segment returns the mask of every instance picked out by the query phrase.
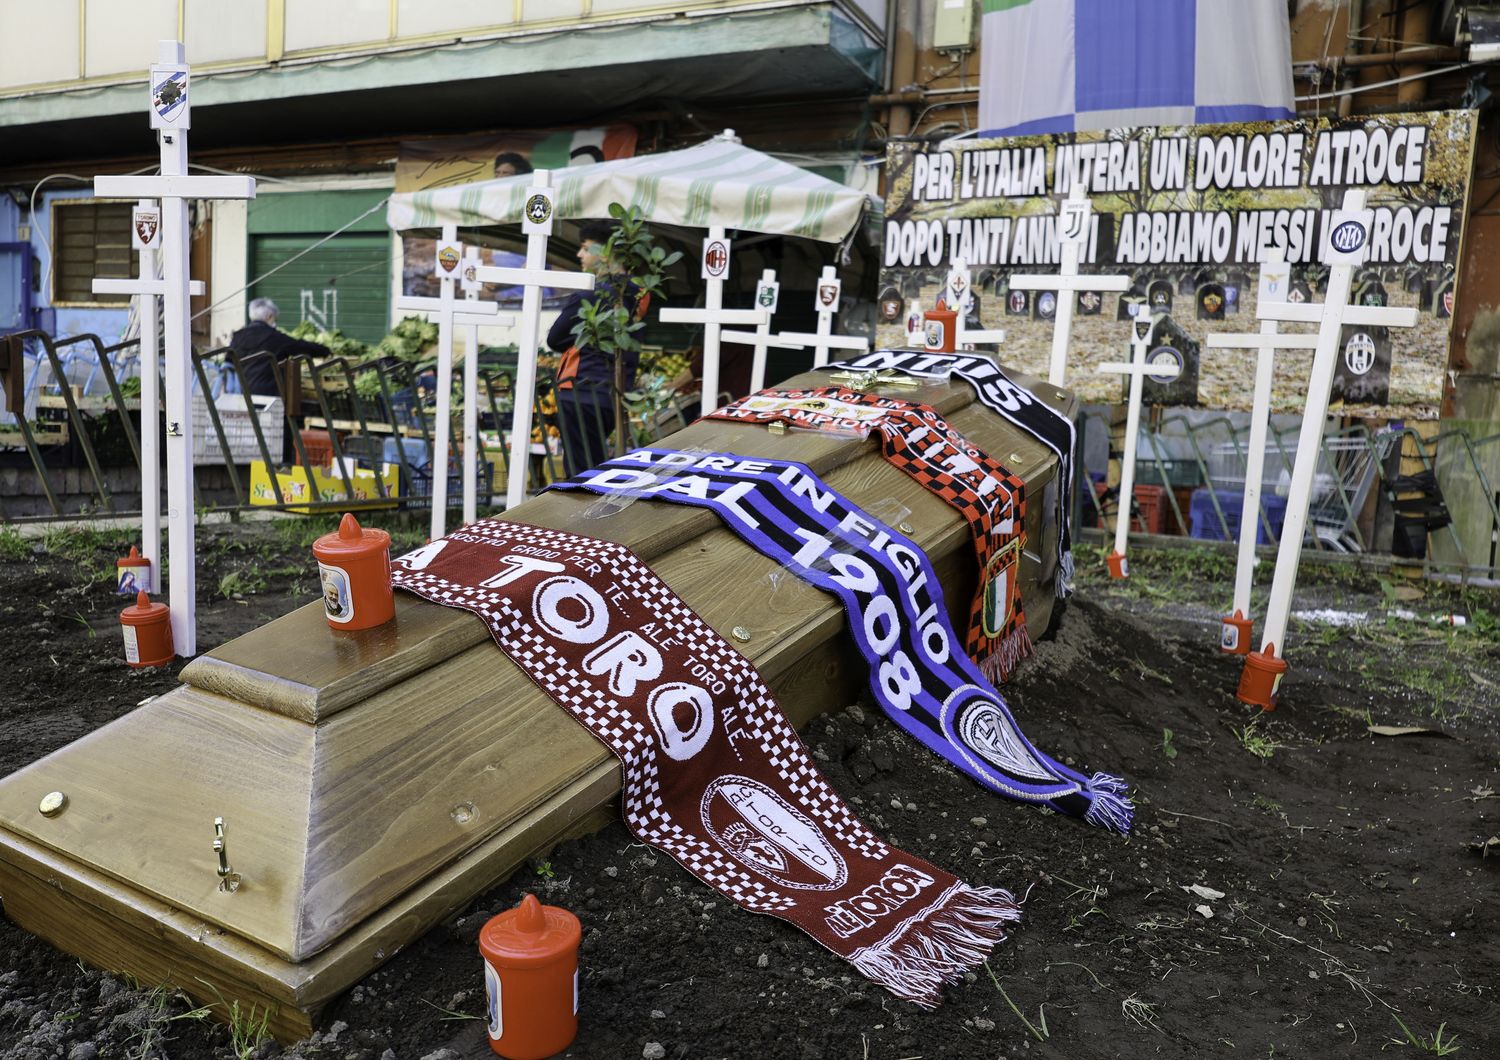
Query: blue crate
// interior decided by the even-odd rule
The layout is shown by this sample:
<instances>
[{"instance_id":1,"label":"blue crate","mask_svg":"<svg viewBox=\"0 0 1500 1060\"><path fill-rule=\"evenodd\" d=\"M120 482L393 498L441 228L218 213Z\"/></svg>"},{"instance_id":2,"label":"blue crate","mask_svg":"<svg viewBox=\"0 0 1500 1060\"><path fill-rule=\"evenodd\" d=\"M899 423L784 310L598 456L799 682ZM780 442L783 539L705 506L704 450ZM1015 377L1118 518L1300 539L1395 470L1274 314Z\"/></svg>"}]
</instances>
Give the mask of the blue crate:
<instances>
[{"instance_id":1,"label":"blue crate","mask_svg":"<svg viewBox=\"0 0 1500 1060\"><path fill-rule=\"evenodd\" d=\"M1229 526L1231 540L1237 540L1243 503L1243 493L1239 491L1214 490L1205 487L1194 490L1191 498L1189 517L1191 538L1203 540L1225 540L1210 494L1216 494L1219 505ZM1260 499L1273 531L1279 539L1284 523L1287 499L1273 493L1262 492ZM1256 544L1271 545L1263 520L1256 519Z\"/></svg>"}]
</instances>

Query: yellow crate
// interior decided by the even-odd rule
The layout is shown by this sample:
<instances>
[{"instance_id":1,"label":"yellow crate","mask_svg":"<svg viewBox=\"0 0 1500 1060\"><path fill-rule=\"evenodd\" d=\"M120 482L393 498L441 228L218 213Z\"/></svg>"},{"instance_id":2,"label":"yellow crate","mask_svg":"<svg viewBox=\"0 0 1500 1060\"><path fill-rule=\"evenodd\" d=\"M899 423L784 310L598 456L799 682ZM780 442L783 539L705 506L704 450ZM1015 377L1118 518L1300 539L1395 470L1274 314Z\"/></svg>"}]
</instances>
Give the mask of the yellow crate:
<instances>
[{"instance_id":1,"label":"yellow crate","mask_svg":"<svg viewBox=\"0 0 1500 1060\"><path fill-rule=\"evenodd\" d=\"M290 505L287 510L301 514L311 514L307 506L295 506L296 502L338 502L347 510L361 510L396 507L396 499L381 500L374 472L366 469L355 469L349 474L355 497L346 499L346 488L343 477L336 469L295 465L285 469L276 469L277 483L283 497ZM276 505L278 500L264 461L251 462L250 497L252 505ZM395 498L398 492L399 466L395 464L384 464L381 477L390 498Z\"/></svg>"}]
</instances>

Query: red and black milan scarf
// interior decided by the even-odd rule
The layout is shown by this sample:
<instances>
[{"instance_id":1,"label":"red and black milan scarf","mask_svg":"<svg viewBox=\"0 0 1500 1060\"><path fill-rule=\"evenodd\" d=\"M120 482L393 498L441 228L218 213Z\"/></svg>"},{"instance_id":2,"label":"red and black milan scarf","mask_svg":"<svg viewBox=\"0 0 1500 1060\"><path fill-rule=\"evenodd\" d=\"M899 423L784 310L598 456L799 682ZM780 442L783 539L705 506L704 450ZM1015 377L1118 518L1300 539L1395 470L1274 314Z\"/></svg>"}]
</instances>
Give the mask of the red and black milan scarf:
<instances>
[{"instance_id":1,"label":"red and black milan scarf","mask_svg":"<svg viewBox=\"0 0 1500 1060\"><path fill-rule=\"evenodd\" d=\"M759 423L781 422L823 430L879 432L884 458L963 515L969 528L979 569L979 583L971 608L966 640L966 651L990 681L1005 681L1020 661L1034 652L1024 616L1018 575L1021 551L1025 543L1025 483L949 425L929 406L833 387L811 390L761 391L708 414L710 418Z\"/></svg>"},{"instance_id":2,"label":"red and black milan scarf","mask_svg":"<svg viewBox=\"0 0 1500 1060\"><path fill-rule=\"evenodd\" d=\"M394 561L393 583L430 601L471 611L486 621L499 647L538 685L622 761L624 818L636 836L669 854L693 874L745 909L785 919L901 997L929 1007L939 1004L941 988L984 960L1019 913L1012 896L1001 889L972 887L921 859L888 845L866 827L827 783L757 671L627 548L616 544L513 522L481 520Z\"/></svg>"}]
</instances>

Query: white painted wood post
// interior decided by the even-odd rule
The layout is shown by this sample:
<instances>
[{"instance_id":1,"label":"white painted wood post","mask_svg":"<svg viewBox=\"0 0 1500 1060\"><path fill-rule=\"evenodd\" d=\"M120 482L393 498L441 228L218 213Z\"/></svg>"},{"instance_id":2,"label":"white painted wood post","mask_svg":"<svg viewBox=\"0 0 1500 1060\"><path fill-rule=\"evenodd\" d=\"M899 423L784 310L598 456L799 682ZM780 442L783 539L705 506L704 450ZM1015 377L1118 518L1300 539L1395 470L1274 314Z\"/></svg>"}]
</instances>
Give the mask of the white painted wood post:
<instances>
[{"instance_id":1,"label":"white painted wood post","mask_svg":"<svg viewBox=\"0 0 1500 1060\"><path fill-rule=\"evenodd\" d=\"M1080 276L1078 272L1082 249L1092 235L1092 206L1083 184L1075 181L1069 198L1063 202L1058 217L1058 232L1060 245L1060 274L1018 274L1010 276L1009 285L1011 289L1056 291L1058 297L1049 367L1049 383L1060 387L1064 385L1076 296L1080 291L1123 292L1129 289L1132 278L1122 275L1094 275Z\"/></svg>"},{"instance_id":2,"label":"white painted wood post","mask_svg":"<svg viewBox=\"0 0 1500 1060\"><path fill-rule=\"evenodd\" d=\"M540 336L541 292L544 287L591 291L596 286L593 274L547 270L547 247L555 212L555 199L550 170L537 170L532 174L535 183L528 187L521 230L527 237L526 261L524 268L481 266L475 269L476 278L485 283L523 286L523 295L518 352L517 374L513 387L514 400L506 504L507 511L524 502L528 475Z\"/></svg>"},{"instance_id":3,"label":"white painted wood post","mask_svg":"<svg viewBox=\"0 0 1500 1060\"><path fill-rule=\"evenodd\" d=\"M185 658L196 654L196 561L191 400L192 382L188 199L254 198L255 180L240 176L188 176L188 131L190 127L190 73L181 41L159 41L158 62L151 67L149 86L151 127L158 131L161 175L101 176L94 179L95 196L109 198L152 198L160 201L163 277L165 369L168 553L170 559L169 602L174 651Z\"/></svg>"},{"instance_id":4,"label":"white painted wood post","mask_svg":"<svg viewBox=\"0 0 1500 1060\"><path fill-rule=\"evenodd\" d=\"M755 308L766 313L765 319L757 325L755 332L723 331L720 336L724 341L744 343L753 347L753 356L750 388L751 394L764 389L767 348L779 348L800 350L806 348L804 343L789 340L770 334L771 318L776 312L779 302L779 286L774 269L764 269L757 287Z\"/></svg>"},{"instance_id":5,"label":"white painted wood post","mask_svg":"<svg viewBox=\"0 0 1500 1060\"><path fill-rule=\"evenodd\" d=\"M1286 628L1298 570L1315 472L1320 453L1343 325L1356 324L1409 327L1417 323L1416 309L1348 305L1354 271L1367 257L1372 211L1365 209L1366 190L1353 188L1345 192L1341 210L1335 211L1322 240L1322 261L1331 267L1324 303L1270 303L1257 306L1260 319L1320 324L1284 521L1261 643L1261 655L1284 656Z\"/></svg>"},{"instance_id":6,"label":"white painted wood post","mask_svg":"<svg viewBox=\"0 0 1500 1060\"><path fill-rule=\"evenodd\" d=\"M1114 362L1097 365L1096 371L1126 375L1130 378L1124 443L1115 532L1114 552L1110 558L1111 575L1118 578L1128 577L1128 566L1125 560L1132 507L1137 443L1144 377L1148 375L1163 381L1176 377L1181 370L1176 363L1148 364L1146 358L1160 318L1147 319L1144 313L1132 320L1132 357L1129 363Z\"/></svg>"},{"instance_id":7,"label":"white painted wood post","mask_svg":"<svg viewBox=\"0 0 1500 1060\"><path fill-rule=\"evenodd\" d=\"M823 368L829 363L829 350L836 349L861 352L869 350L869 343L867 339L832 333L832 318L838 310L841 292L841 281L837 276L834 267L830 265L823 268L815 293L814 307L818 315L817 332L784 332L778 337L789 342L800 342L814 350L814 368Z\"/></svg>"},{"instance_id":8,"label":"white painted wood post","mask_svg":"<svg viewBox=\"0 0 1500 1060\"><path fill-rule=\"evenodd\" d=\"M723 226L710 226L708 237L704 238L699 275L705 282L705 305L701 308L662 308L658 314L661 322L700 324L704 327L703 363L700 409L701 415L706 415L718 408L720 385L721 334L724 325L768 326L771 314L764 308L740 309L723 309L723 283L730 271L732 246Z\"/></svg>"},{"instance_id":9,"label":"white painted wood post","mask_svg":"<svg viewBox=\"0 0 1500 1060\"><path fill-rule=\"evenodd\" d=\"M965 262L956 258L947 275L944 298L947 308L955 312L955 347L960 350L967 349L981 343L998 345L1004 343L1007 333L1002 329L967 329L966 324L967 312L973 301L972 276Z\"/></svg>"},{"instance_id":10,"label":"white painted wood post","mask_svg":"<svg viewBox=\"0 0 1500 1060\"><path fill-rule=\"evenodd\" d=\"M1314 349L1319 338L1313 334L1280 334L1277 321L1262 320L1259 332L1242 334L1212 333L1206 337L1209 348L1252 349L1256 351L1257 362L1249 425L1248 447L1232 608L1221 633L1221 647L1227 651L1245 653L1250 645L1240 643L1240 628L1228 621L1233 617L1252 622L1251 598L1265 454L1276 351L1280 349ZM1284 301L1290 280L1290 265L1278 258L1261 264L1257 304Z\"/></svg>"}]
</instances>

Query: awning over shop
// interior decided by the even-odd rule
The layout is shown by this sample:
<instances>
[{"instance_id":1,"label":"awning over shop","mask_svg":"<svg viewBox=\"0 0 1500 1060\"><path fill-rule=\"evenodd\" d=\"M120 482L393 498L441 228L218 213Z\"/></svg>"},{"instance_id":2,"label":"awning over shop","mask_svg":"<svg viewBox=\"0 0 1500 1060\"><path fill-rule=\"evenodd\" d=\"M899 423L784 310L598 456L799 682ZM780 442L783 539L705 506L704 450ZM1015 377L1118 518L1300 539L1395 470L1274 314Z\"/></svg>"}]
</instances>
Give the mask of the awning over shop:
<instances>
[{"instance_id":1,"label":"awning over shop","mask_svg":"<svg viewBox=\"0 0 1500 1060\"><path fill-rule=\"evenodd\" d=\"M572 167L554 172L556 216L565 219L607 218L611 202L636 207L649 222L699 228L718 224L730 229L800 237L827 242L843 241L859 222L866 200L865 194L722 136L685 150ZM520 223L527 188L536 180L530 173L493 180L393 195L387 210L388 225L397 230L434 228L451 223L461 228Z\"/></svg>"}]
</instances>

